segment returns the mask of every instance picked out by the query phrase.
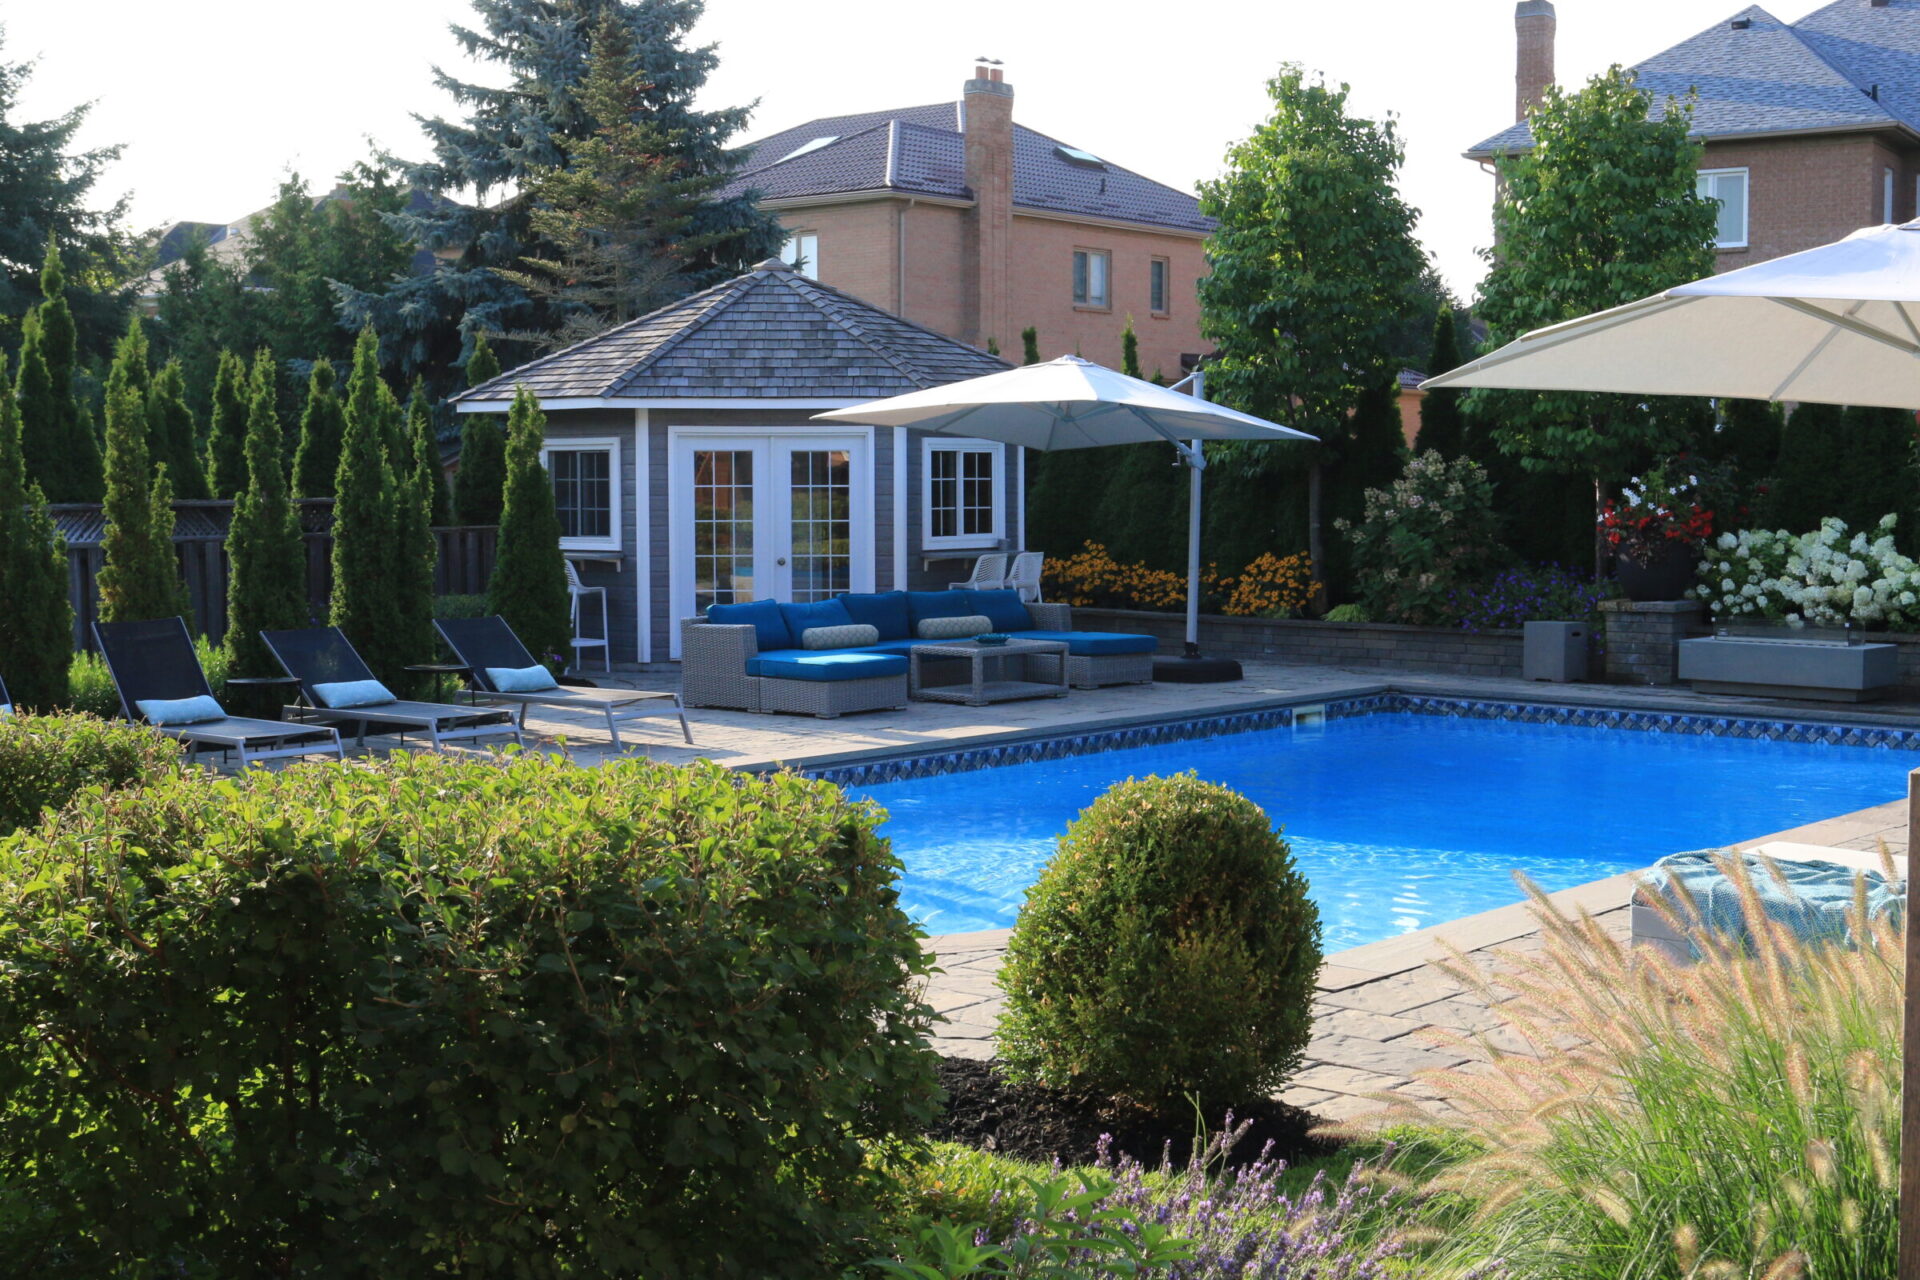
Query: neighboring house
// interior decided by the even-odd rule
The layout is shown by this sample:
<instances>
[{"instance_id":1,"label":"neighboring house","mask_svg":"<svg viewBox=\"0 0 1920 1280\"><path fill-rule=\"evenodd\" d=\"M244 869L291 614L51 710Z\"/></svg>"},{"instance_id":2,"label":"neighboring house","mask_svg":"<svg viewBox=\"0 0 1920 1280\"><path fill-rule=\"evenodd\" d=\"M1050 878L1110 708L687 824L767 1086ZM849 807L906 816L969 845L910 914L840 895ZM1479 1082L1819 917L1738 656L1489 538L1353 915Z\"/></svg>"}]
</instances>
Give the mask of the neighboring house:
<instances>
[{"instance_id":1,"label":"neighboring house","mask_svg":"<svg viewBox=\"0 0 1920 1280\"><path fill-rule=\"evenodd\" d=\"M1716 269L1723 271L1831 242L1863 226L1914 219L1920 188L1920 0L1837 0L1790 24L1752 6L1632 68L1641 84L1661 102L1698 93L1693 130L1705 145L1698 178L1701 193L1721 201ZM1484 163L1523 151L1532 143L1524 117L1553 81L1554 7L1550 0L1523 0L1517 7L1517 124L1475 145L1466 156Z\"/></svg>"},{"instance_id":2,"label":"neighboring house","mask_svg":"<svg viewBox=\"0 0 1920 1280\"><path fill-rule=\"evenodd\" d=\"M792 236L784 256L805 274L929 328L982 349L990 342L1017 360L1023 328L1035 327L1043 359L1072 352L1117 368L1124 324L1131 315L1139 338L1141 370L1176 381L1202 353L1196 283L1207 270L1202 245L1215 223L1201 214L1196 198L1013 122L1013 92L997 68L979 66L959 101L813 120L752 145L742 170L722 194L757 193L763 207L776 211Z\"/></svg>"},{"instance_id":3,"label":"neighboring house","mask_svg":"<svg viewBox=\"0 0 1920 1280\"><path fill-rule=\"evenodd\" d=\"M566 554L581 566L587 584L608 587L614 660L645 663L679 658L677 620L703 613L707 605L765 598L803 602L843 592L939 587L964 579L980 552L1019 548L1024 532L1023 451L992 442L933 436L901 428L854 427L811 422L814 413L1004 370L1007 362L882 310L772 260L745 274L463 392L452 401L460 412L502 413L522 384L534 391L547 415L545 462L552 476Z\"/></svg>"}]
</instances>

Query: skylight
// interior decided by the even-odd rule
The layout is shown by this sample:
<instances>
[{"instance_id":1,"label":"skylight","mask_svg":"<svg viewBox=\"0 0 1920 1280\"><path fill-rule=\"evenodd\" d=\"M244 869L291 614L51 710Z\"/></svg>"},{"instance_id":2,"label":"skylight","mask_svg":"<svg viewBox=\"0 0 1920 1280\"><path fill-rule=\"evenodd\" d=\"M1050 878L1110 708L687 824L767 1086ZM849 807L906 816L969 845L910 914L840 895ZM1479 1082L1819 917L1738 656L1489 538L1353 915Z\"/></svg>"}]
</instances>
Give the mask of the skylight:
<instances>
[{"instance_id":1,"label":"skylight","mask_svg":"<svg viewBox=\"0 0 1920 1280\"><path fill-rule=\"evenodd\" d=\"M793 150L773 163L782 163L825 147L838 140L838 135L831 135L814 138Z\"/></svg>"},{"instance_id":2,"label":"skylight","mask_svg":"<svg viewBox=\"0 0 1920 1280\"><path fill-rule=\"evenodd\" d=\"M1087 151L1062 144L1056 144L1055 152L1070 163L1093 168L1106 169L1106 164L1101 158Z\"/></svg>"}]
</instances>

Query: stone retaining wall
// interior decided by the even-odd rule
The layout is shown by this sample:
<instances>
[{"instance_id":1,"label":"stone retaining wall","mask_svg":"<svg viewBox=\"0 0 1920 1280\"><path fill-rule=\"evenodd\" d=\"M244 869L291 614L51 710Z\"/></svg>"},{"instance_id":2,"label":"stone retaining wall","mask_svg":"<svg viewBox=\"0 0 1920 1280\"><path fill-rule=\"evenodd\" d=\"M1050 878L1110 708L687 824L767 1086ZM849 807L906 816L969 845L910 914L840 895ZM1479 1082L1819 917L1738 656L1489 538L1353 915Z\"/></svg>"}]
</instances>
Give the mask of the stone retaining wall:
<instances>
[{"instance_id":1,"label":"stone retaining wall","mask_svg":"<svg viewBox=\"0 0 1920 1280\"><path fill-rule=\"evenodd\" d=\"M1517 678L1522 675L1522 633L1517 631L1466 632L1462 630L1373 623L1334 623L1306 620L1245 618L1205 615L1200 620L1201 646L1206 655L1362 668L1375 667L1434 673ZM1129 610L1074 608L1075 628L1151 634L1159 640L1162 654L1179 654L1185 634L1185 615Z\"/></svg>"}]
</instances>

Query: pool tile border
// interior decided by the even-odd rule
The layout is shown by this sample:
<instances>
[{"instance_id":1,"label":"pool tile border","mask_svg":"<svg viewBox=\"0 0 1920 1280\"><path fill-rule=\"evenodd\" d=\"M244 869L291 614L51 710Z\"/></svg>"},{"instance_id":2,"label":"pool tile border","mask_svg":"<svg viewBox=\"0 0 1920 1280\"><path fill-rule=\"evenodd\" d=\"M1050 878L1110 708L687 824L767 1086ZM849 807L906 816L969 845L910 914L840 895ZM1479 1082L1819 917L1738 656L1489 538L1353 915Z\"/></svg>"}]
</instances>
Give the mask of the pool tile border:
<instances>
[{"instance_id":1,"label":"pool tile border","mask_svg":"<svg viewBox=\"0 0 1920 1280\"><path fill-rule=\"evenodd\" d=\"M1899 750L1920 750L1920 729L1796 720L1643 711L1590 706L1473 699L1389 692L1330 701L1319 707L1329 721L1396 712L1455 718L1591 727L1639 732L1672 733ZM801 769L804 776L857 787L1166 743L1222 736L1292 726L1301 707L1280 707L926 754Z\"/></svg>"}]
</instances>

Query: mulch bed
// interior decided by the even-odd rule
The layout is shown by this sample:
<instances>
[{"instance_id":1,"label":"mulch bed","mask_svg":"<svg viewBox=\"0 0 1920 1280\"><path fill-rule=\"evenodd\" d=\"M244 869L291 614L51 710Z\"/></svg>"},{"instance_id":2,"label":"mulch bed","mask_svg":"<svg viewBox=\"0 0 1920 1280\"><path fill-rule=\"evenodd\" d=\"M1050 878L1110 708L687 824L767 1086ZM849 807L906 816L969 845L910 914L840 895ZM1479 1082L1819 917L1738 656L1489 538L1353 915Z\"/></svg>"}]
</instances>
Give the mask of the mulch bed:
<instances>
[{"instance_id":1,"label":"mulch bed","mask_svg":"<svg viewBox=\"0 0 1920 1280\"><path fill-rule=\"evenodd\" d=\"M1194 1113L1163 1117L1112 1099L1008 1082L992 1063L943 1056L938 1077L948 1096L943 1113L928 1132L931 1137L1030 1161L1045 1162L1057 1159L1064 1165L1089 1164L1097 1158L1101 1136L1112 1134L1114 1154L1130 1154L1149 1167L1157 1167L1167 1151L1175 1168L1187 1166L1197 1127ZM1309 1135L1321 1121L1310 1112L1275 1101L1264 1101L1235 1109L1234 1122L1252 1121L1251 1127L1230 1153L1229 1167L1256 1161L1269 1141L1274 1145L1270 1156L1295 1163L1333 1153L1341 1143ZM1224 1116L1208 1116L1209 1129L1220 1129Z\"/></svg>"}]
</instances>

